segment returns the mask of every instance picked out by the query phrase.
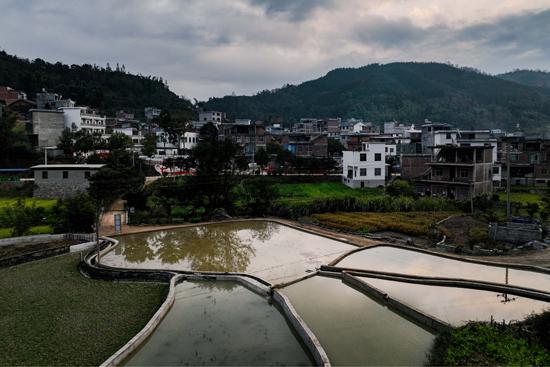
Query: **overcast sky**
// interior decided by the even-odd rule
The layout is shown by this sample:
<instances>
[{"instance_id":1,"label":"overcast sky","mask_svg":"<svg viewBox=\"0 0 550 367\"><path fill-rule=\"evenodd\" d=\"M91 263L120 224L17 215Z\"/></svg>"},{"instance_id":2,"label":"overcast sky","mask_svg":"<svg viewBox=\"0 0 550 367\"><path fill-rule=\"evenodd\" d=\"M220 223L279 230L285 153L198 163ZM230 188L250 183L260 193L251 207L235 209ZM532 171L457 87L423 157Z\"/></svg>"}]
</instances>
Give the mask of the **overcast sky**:
<instances>
[{"instance_id":1,"label":"overcast sky","mask_svg":"<svg viewBox=\"0 0 550 367\"><path fill-rule=\"evenodd\" d=\"M318 77L337 67L355 67L375 62L410 61L437 61L475 67L491 73L497 73L519 68L550 69L550 0L394 0L119 0L41 0L0 0L0 49L19 56L33 59L39 57L51 62L60 61L67 63L125 64L127 71L160 76L168 80L171 89L180 95L201 100L229 94L252 94L260 90L276 88L288 83L295 84Z\"/></svg>"}]
</instances>

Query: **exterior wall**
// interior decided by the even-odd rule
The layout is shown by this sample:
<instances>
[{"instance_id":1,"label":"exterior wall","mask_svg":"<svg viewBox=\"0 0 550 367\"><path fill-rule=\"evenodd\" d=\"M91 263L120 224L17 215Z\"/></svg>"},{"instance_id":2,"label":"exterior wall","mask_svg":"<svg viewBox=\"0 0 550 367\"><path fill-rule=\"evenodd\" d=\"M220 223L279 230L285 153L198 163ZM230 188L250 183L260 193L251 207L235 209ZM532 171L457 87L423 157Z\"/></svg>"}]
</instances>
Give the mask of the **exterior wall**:
<instances>
[{"instance_id":1,"label":"exterior wall","mask_svg":"<svg viewBox=\"0 0 550 367\"><path fill-rule=\"evenodd\" d=\"M65 127L64 119L64 115L62 112L51 110L31 110L32 134L36 136L36 140L34 142L39 149L47 147L55 146L59 143L59 139Z\"/></svg>"},{"instance_id":2,"label":"exterior wall","mask_svg":"<svg viewBox=\"0 0 550 367\"><path fill-rule=\"evenodd\" d=\"M385 144L381 143L364 143L362 151L343 151L342 176L342 182L351 188L368 187L376 187L385 184L386 173L385 152ZM380 161L375 160L376 155L380 155ZM379 175L375 174L379 170Z\"/></svg>"},{"instance_id":3,"label":"exterior wall","mask_svg":"<svg viewBox=\"0 0 550 367\"><path fill-rule=\"evenodd\" d=\"M215 122L220 123L224 121L225 115L223 112L215 111L206 111L202 112L199 112L199 121L202 122Z\"/></svg>"},{"instance_id":4,"label":"exterior wall","mask_svg":"<svg viewBox=\"0 0 550 367\"><path fill-rule=\"evenodd\" d=\"M199 140L199 133L195 132L185 132L181 142L180 144L180 148L186 150L190 150L194 148L197 144Z\"/></svg>"},{"instance_id":5,"label":"exterior wall","mask_svg":"<svg viewBox=\"0 0 550 367\"><path fill-rule=\"evenodd\" d=\"M409 155L403 154L400 159L401 167L401 176L406 179L412 179L417 178L428 173L429 167L427 164L431 162L431 155L419 155L415 154Z\"/></svg>"},{"instance_id":6,"label":"exterior wall","mask_svg":"<svg viewBox=\"0 0 550 367\"><path fill-rule=\"evenodd\" d=\"M33 196L39 198L52 198L69 197L81 192L85 192L89 186L89 181L85 176L85 172L90 172L90 176L96 173L98 169L87 169L83 170L67 169L35 169L34 172L35 185L34 189ZM42 172L48 171L48 178L46 179L42 178ZM63 175L64 171L68 172L68 177L64 180Z\"/></svg>"}]
</instances>

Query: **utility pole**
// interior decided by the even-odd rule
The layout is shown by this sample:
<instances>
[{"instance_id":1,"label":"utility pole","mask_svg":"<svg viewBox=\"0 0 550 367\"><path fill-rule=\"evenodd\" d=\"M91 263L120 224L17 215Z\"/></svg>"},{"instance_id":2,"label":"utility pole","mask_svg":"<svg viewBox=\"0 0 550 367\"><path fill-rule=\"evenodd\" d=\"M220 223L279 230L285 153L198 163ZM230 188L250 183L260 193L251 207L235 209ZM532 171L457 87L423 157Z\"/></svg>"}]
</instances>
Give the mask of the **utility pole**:
<instances>
[{"instance_id":1,"label":"utility pole","mask_svg":"<svg viewBox=\"0 0 550 367\"><path fill-rule=\"evenodd\" d=\"M510 221L511 217L510 198L511 175L510 164L510 145L508 142L506 151L507 155L506 159L507 169L507 189L506 187L507 193L507 221Z\"/></svg>"}]
</instances>

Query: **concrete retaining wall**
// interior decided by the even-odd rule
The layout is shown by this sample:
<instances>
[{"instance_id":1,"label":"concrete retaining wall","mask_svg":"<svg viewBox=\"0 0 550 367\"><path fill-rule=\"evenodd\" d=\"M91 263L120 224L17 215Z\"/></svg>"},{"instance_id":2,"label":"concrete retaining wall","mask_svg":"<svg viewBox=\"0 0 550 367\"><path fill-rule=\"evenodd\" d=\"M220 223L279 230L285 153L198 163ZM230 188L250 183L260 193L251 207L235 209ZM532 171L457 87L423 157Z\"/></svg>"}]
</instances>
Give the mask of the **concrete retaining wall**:
<instances>
[{"instance_id":1,"label":"concrete retaining wall","mask_svg":"<svg viewBox=\"0 0 550 367\"><path fill-rule=\"evenodd\" d=\"M142 330L137 334L127 343L99 366L104 367L112 367L121 365L124 360L132 353L153 333L172 306L175 300L175 286L181 276L173 276L170 281L169 292L164 302Z\"/></svg>"},{"instance_id":2,"label":"concrete retaining wall","mask_svg":"<svg viewBox=\"0 0 550 367\"><path fill-rule=\"evenodd\" d=\"M374 298L381 303L387 305L390 309L407 317L424 327L430 330L439 332L451 329L451 325L443 321L429 315L405 303L393 298L387 294L376 288L364 281L346 272L342 272L342 281L346 284Z\"/></svg>"},{"instance_id":3,"label":"concrete retaining wall","mask_svg":"<svg viewBox=\"0 0 550 367\"><path fill-rule=\"evenodd\" d=\"M305 322L298 314L287 297L277 290L273 290L272 297L273 301L277 303L281 308L285 316L294 328L303 341L310 352L313 356L317 366L325 366L327 367L331 365L329 358L314 333L309 328Z\"/></svg>"},{"instance_id":4,"label":"concrete retaining wall","mask_svg":"<svg viewBox=\"0 0 550 367\"><path fill-rule=\"evenodd\" d=\"M115 366L120 364L147 339L162 320L174 302L175 285L185 280L224 280L237 282L255 293L265 297L270 297L281 308L283 315L292 326L313 357L317 365L330 366L330 362L323 348L314 334L296 312L288 299L282 294L272 288L270 283L249 274L181 271L123 269L104 266L96 263L97 257L97 251L91 251L81 264L81 270L92 277L97 278L115 280L170 281L170 290L166 300L145 327L124 346L101 365L103 367ZM103 237L101 245L100 257L112 250L119 243L115 239Z\"/></svg>"},{"instance_id":5,"label":"concrete retaining wall","mask_svg":"<svg viewBox=\"0 0 550 367\"><path fill-rule=\"evenodd\" d=\"M337 274L341 274L345 272L351 275L361 277L368 277L410 283L428 285L433 285L450 287L465 288L512 294L518 296L550 302L550 293L539 290L522 287L518 286L506 285L495 283L462 279L408 275L396 273L380 272L349 268L341 268L326 266L322 266L319 275L326 275L330 273Z\"/></svg>"},{"instance_id":6,"label":"concrete retaining wall","mask_svg":"<svg viewBox=\"0 0 550 367\"><path fill-rule=\"evenodd\" d=\"M529 225L514 225L509 222L507 226L503 226L496 224L491 224L489 227L489 237L495 240L517 244L522 244L528 242L532 240L542 240L543 236L542 230L540 227L532 229Z\"/></svg>"}]
</instances>

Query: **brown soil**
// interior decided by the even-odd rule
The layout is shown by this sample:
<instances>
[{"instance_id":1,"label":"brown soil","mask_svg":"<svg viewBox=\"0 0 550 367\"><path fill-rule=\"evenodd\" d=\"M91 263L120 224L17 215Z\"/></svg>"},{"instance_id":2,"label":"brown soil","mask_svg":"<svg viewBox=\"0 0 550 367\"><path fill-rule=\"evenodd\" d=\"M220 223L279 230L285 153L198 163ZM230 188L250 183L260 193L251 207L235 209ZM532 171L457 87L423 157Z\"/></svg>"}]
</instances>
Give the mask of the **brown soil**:
<instances>
[{"instance_id":1,"label":"brown soil","mask_svg":"<svg viewBox=\"0 0 550 367\"><path fill-rule=\"evenodd\" d=\"M455 245L463 245L467 244L468 239L469 235L469 231L474 228L482 228L486 229L488 225L487 223L469 216L457 216L449 219L444 222L440 225L444 231L447 236L447 241L445 242Z\"/></svg>"}]
</instances>

